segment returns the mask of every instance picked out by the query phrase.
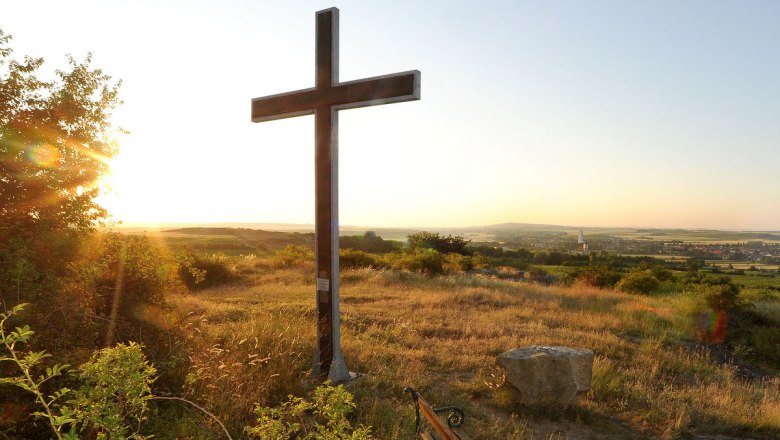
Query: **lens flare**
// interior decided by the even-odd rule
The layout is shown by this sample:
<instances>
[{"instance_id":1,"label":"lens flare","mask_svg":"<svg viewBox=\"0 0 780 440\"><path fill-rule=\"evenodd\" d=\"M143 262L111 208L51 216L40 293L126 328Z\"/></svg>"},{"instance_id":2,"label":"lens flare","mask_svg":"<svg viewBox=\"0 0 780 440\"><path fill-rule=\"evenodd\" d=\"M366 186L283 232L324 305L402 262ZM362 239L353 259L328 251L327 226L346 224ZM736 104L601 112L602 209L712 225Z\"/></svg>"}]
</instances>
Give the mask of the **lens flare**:
<instances>
[{"instance_id":1,"label":"lens flare","mask_svg":"<svg viewBox=\"0 0 780 440\"><path fill-rule=\"evenodd\" d=\"M59 163L60 157L59 151L53 146L45 144L40 144L28 148L27 155L28 159L33 163L41 167L45 167L47 168L55 166Z\"/></svg>"},{"instance_id":2,"label":"lens flare","mask_svg":"<svg viewBox=\"0 0 780 440\"><path fill-rule=\"evenodd\" d=\"M699 329L702 333L703 339L708 342L715 343L720 343L725 340L727 333L728 322L726 314L721 311L717 311L710 309L699 312L698 323Z\"/></svg>"}]
</instances>

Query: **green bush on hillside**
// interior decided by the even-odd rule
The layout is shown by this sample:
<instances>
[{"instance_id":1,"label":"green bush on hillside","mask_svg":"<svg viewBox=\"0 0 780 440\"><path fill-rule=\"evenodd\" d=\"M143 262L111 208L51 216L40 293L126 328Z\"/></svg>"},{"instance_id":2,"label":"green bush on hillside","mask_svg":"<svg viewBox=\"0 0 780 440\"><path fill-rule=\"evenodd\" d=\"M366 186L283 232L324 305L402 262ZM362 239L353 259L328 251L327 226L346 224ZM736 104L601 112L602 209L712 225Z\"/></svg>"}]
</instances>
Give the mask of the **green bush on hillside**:
<instances>
[{"instance_id":1,"label":"green bush on hillside","mask_svg":"<svg viewBox=\"0 0 780 440\"><path fill-rule=\"evenodd\" d=\"M413 272L418 272L430 275L436 275L444 272L443 264L444 259L441 253L433 249L424 248L404 252L399 254L394 263L397 268L407 270Z\"/></svg>"},{"instance_id":2,"label":"green bush on hillside","mask_svg":"<svg viewBox=\"0 0 780 440\"><path fill-rule=\"evenodd\" d=\"M599 264L586 267L577 277L577 280L589 286L603 288L612 288L620 281L623 276L623 272L619 269L610 267L604 264Z\"/></svg>"},{"instance_id":3,"label":"green bush on hillside","mask_svg":"<svg viewBox=\"0 0 780 440\"><path fill-rule=\"evenodd\" d=\"M325 383L315 389L311 401L301 398L289 396L289 400L278 407L266 407L258 406L254 409L258 417L256 426L246 428L246 433L253 437L269 440L310 439L322 439L367 440L371 438L371 428L361 425L353 427L347 417L357 408L351 395L341 384L335 387Z\"/></svg>"},{"instance_id":4,"label":"green bush on hillside","mask_svg":"<svg viewBox=\"0 0 780 440\"><path fill-rule=\"evenodd\" d=\"M616 284L617 291L618 290L629 293L644 294L649 294L658 288L660 284L658 280L650 272L642 270L633 270L621 278Z\"/></svg>"},{"instance_id":5,"label":"green bush on hillside","mask_svg":"<svg viewBox=\"0 0 780 440\"><path fill-rule=\"evenodd\" d=\"M442 267L443 271L448 272L463 272L468 270L472 268L472 262L471 257L455 253L449 253L443 255L443 263Z\"/></svg>"},{"instance_id":6,"label":"green bush on hillside","mask_svg":"<svg viewBox=\"0 0 780 440\"><path fill-rule=\"evenodd\" d=\"M339 249L339 263L341 268L365 268L369 267L378 268L384 267L385 263L375 255L367 252L351 249Z\"/></svg>"},{"instance_id":7,"label":"green bush on hillside","mask_svg":"<svg viewBox=\"0 0 780 440\"><path fill-rule=\"evenodd\" d=\"M408 235L408 239L411 249L415 251L422 249L432 249L442 254L451 253L457 253L463 255L470 255L467 246L470 241L463 237L448 235L446 237L437 233L432 233L425 231L420 232Z\"/></svg>"},{"instance_id":8,"label":"green bush on hillside","mask_svg":"<svg viewBox=\"0 0 780 440\"><path fill-rule=\"evenodd\" d=\"M147 361L139 345L132 343L103 349L93 353L91 359L82 365L74 378L80 385L76 391L66 387L55 388L55 382L69 371L69 364L55 364L44 369L43 360L52 356L44 351L25 351L25 345L29 344L34 333L26 324L14 331L6 330L8 323L24 310L25 304L20 304L9 311L0 314L0 360L4 365L3 374L0 378L0 384L20 388L34 397L35 412L30 415L44 420L57 439L78 439L80 434L99 439L145 439L138 432L145 418L148 400L152 398L150 386L155 379L156 370ZM25 424L14 430L24 438L40 437L44 434L33 424ZM14 400L25 397L16 393Z\"/></svg>"},{"instance_id":9,"label":"green bush on hillside","mask_svg":"<svg viewBox=\"0 0 780 440\"><path fill-rule=\"evenodd\" d=\"M350 249L373 253L387 253L402 249L402 245L400 242L383 239L371 231L367 231L363 236L343 236L339 238L339 245L341 249Z\"/></svg>"},{"instance_id":10,"label":"green bush on hillside","mask_svg":"<svg viewBox=\"0 0 780 440\"><path fill-rule=\"evenodd\" d=\"M90 360L79 368L78 378L83 384L76 393L76 397L69 403L71 410L77 416L81 431L96 434L97 439L139 439L151 438L140 435L137 431L146 417L148 402L152 397L150 386L155 380L156 369L148 363L139 345L131 343L127 345L122 344L95 352Z\"/></svg>"},{"instance_id":11,"label":"green bush on hillside","mask_svg":"<svg viewBox=\"0 0 780 440\"><path fill-rule=\"evenodd\" d=\"M315 257L312 249L308 247L297 245L287 245L286 247L278 251L274 254L273 259L277 265L284 267L290 267L299 266L308 263L314 262Z\"/></svg>"},{"instance_id":12,"label":"green bush on hillside","mask_svg":"<svg viewBox=\"0 0 780 440\"><path fill-rule=\"evenodd\" d=\"M726 312L734 312L748 307L750 303L739 296L741 291L728 276L708 276L701 278L700 285L697 289L698 293L704 298L708 306L715 310Z\"/></svg>"},{"instance_id":13,"label":"green bush on hillside","mask_svg":"<svg viewBox=\"0 0 780 440\"><path fill-rule=\"evenodd\" d=\"M212 287L229 283L235 280L237 277L236 269L229 257L220 253L216 253L203 256L199 255L190 255L183 257L179 267L179 274L182 280L190 290L200 289Z\"/></svg>"},{"instance_id":14,"label":"green bush on hillside","mask_svg":"<svg viewBox=\"0 0 780 440\"><path fill-rule=\"evenodd\" d=\"M75 343L89 349L119 341L128 341L131 336L136 337L139 327L144 325L143 309L149 307L161 307L165 305L167 295L181 293L184 289L177 272L178 264L170 253L144 236L127 235L112 233L99 233L84 241L74 261L68 266L69 272L64 276L62 289L43 309L41 303L37 303L42 320L46 320L46 316L67 316L74 319L48 320L45 325L47 335L67 347ZM61 341L61 335L68 335L67 341ZM38 327L44 323L32 322Z\"/></svg>"}]
</instances>

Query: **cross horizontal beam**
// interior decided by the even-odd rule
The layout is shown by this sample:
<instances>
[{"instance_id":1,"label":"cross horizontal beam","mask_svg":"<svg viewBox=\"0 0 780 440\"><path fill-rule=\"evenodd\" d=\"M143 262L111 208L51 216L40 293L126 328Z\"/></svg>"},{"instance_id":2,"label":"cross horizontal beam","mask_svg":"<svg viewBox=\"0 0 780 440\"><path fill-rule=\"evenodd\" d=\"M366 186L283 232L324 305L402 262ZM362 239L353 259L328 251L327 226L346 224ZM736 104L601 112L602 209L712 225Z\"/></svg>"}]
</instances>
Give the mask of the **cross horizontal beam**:
<instances>
[{"instance_id":1,"label":"cross horizontal beam","mask_svg":"<svg viewBox=\"0 0 780 440\"><path fill-rule=\"evenodd\" d=\"M318 107L331 106L338 110L355 108L414 100L420 100L420 74L418 70L404 72L345 82L326 88L311 88L252 99L252 122L260 122L313 114Z\"/></svg>"}]
</instances>

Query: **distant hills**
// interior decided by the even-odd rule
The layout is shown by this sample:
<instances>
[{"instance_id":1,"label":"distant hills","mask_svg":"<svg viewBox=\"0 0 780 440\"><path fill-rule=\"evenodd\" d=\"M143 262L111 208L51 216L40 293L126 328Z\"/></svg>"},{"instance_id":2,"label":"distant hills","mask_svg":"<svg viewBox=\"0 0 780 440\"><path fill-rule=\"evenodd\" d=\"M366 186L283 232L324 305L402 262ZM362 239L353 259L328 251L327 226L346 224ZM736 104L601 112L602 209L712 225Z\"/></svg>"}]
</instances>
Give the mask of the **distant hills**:
<instances>
[{"instance_id":1,"label":"distant hills","mask_svg":"<svg viewBox=\"0 0 780 440\"><path fill-rule=\"evenodd\" d=\"M395 227L391 228L343 225L340 227L341 235L359 235L372 230L385 239L404 240L410 233L425 231L464 236L474 241L505 241L508 237L525 236L573 235L582 229L586 236L665 241L677 240L689 242L727 242L764 241L780 242L780 231L742 231L674 228L633 228L587 227L524 223L503 223L491 225L462 227ZM273 232L299 233L304 234L314 232L314 224L252 223L221 223L217 224L172 224L142 225L136 224L120 225L114 229L131 232L152 231L164 231L185 234L212 235L230 235L245 239L252 238L272 241L281 240L280 236L273 237Z\"/></svg>"}]
</instances>

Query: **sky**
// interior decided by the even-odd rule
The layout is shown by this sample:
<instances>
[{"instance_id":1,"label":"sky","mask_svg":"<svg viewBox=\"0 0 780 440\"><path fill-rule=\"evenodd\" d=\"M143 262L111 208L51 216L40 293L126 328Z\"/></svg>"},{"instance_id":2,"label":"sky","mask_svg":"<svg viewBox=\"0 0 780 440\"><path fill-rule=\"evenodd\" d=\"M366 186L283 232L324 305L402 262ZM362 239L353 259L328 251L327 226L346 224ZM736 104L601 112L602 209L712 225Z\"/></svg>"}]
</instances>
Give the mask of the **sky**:
<instances>
[{"instance_id":1,"label":"sky","mask_svg":"<svg viewBox=\"0 0 780 440\"><path fill-rule=\"evenodd\" d=\"M515 222L587 226L780 230L780 1L483 1L294 1L230 0L219 1L119 0L84 1L0 0L0 29L11 35L15 56L45 57L47 72L66 66L65 54L81 58L92 51L94 65L121 81L121 105L113 120L130 134L118 136L120 151L104 184L111 189L100 199L116 220L128 223L314 223L314 116L259 123L250 122L250 99L314 86L314 12L335 6L340 9L340 81L347 81L415 69L422 71L422 100L339 112L340 224L381 227L470 226Z\"/></svg>"}]
</instances>

